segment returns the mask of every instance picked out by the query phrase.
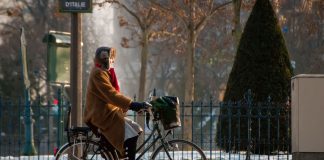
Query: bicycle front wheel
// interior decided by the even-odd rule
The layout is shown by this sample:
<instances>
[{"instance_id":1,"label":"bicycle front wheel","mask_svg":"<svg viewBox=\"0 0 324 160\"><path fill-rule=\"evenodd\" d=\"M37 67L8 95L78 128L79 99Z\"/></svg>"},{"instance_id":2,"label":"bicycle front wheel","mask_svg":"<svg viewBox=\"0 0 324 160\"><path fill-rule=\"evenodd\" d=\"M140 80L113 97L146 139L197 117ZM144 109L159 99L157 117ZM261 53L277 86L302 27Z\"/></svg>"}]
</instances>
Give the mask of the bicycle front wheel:
<instances>
[{"instance_id":1,"label":"bicycle front wheel","mask_svg":"<svg viewBox=\"0 0 324 160\"><path fill-rule=\"evenodd\" d=\"M203 152L198 146L191 142L184 140L172 140L170 141L169 141L163 145L159 146L155 152L153 153L152 158L154 160L201 160L206 160L206 157Z\"/></svg>"},{"instance_id":2,"label":"bicycle front wheel","mask_svg":"<svg viewBox=\"0 0 324 160\"><path fill-rule=\"evenodd\" d=\"M56 160L104 160L114 160L116 159L112 153L106 150L97 143L98 142L92 141L87 141L89 142L82 141L78 141L74 143L68 143L63 146L57 153L55 157Z\"/></svg>"}]
</instances>

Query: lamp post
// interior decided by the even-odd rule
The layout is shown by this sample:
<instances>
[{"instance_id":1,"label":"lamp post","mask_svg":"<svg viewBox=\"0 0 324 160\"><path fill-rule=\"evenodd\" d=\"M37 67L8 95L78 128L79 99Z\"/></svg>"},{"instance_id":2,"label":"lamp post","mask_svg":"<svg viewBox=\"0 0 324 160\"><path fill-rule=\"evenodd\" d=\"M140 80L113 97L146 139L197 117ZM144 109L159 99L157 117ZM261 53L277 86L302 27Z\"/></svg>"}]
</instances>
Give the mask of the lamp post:
<instances>
[{"instance_id":1,"label":"lamp post","mask_svg":"<svg viewBox=\"0 0 324 160\"><path fill-rule=\"evenodd\" d=\"M24 83L25 89L25 107L24 116L25 136L25 142L24 146L23 155L34 155L37 153L35 148L33 136L33 125L34 121L32 118L33 113L30 104L30 82L28 77L27 68L27 62L26 55L27 57L26 47L27 45L24 32L24 28L22 26L21 31L20 43L21 45L21 51L20 49L21 54L22 70Z\"/></svg>"},{"instance_id":2,"label":"lamp post","mask_svg":"<svg viewBox=\"0 0 324 160\"><path fill-rule=\"evenodd\" d=\"M32 109L30 105L30 102L29 97L26 96L26 101L24 114L24 118L25 134L25 143L23 153L23 155L33 155L37 154L37 152L35 148L33 134L34 119L32 119L32 115L33 115ZM27 95L29 95L29 90L26 90L25 93Z\"/></svg>"}]
</instances>

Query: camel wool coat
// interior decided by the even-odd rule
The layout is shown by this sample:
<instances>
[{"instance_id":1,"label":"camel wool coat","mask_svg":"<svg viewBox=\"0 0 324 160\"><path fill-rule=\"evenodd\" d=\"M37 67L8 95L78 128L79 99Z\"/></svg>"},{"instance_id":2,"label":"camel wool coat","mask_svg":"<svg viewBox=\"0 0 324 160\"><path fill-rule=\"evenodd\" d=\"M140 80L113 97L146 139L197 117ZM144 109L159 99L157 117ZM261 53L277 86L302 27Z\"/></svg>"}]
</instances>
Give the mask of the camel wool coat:
<instances>
[{"instance_id":1,"label":"camel wool coat","mask_svg":"<svg viewBox=\"0 0 324 160\"><path fill-rule=\"evenodd\" d=\"M125 123L124 118L125 114L122 110L127 111L128 108L131 102L131 99L121 94L114 88L110 82L110 77L107 71L97 67L94 67L91 72L89 78L87 87L85 108L84 113L84 119L85 123L90 123L95 126L99 128L101 132L110 143L122 154L124 154L124 149Z\"/></svg>"}]
</instances>

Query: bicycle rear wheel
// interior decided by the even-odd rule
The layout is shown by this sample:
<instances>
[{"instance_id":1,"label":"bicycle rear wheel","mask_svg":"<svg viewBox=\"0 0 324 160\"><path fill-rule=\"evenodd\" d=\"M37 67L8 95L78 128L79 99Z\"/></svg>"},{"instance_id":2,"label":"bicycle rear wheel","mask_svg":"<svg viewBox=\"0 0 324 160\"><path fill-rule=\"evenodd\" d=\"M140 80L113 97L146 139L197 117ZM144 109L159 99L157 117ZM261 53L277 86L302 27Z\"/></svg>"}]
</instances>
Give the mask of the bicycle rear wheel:
<instances>
[{"instance_id":1,"label":"bicycle rear wheel","mask_svg":"<svg viewBox=\"0 0 324 160\"><path fill-rule=\"evenodd\" d=\"M153 160L166 160L170 159L175 160L206 160L206 157L203 152L198 146L191 142L184 140L171 140L166 143L166 146L160 145L157 149L153 154L152 157Z\"/></svg>"},{"instance_id":2,"label":"bicycle rear wheel","mask_svg":"<svg viewBox=\"0 0 324 160\"><path fill-rule=\"evenodd\" d=\"M83 141L78 141L74 143L68 143L63 146L57 153L55 157L56 160L81 160L79 159L86 160L114 160L118 158L115 158L114 154L108 151L99 145L97 142L91 140L87 142Z\"/></svg>"}]
</instances>

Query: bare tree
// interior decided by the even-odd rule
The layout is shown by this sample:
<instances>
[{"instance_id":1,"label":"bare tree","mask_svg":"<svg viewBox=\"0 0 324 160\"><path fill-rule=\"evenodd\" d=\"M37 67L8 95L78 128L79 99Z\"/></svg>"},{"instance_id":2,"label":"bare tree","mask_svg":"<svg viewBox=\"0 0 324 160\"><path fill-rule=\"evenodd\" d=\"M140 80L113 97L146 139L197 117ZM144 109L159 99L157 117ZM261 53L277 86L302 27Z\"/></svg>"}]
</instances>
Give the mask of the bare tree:
<instances>
[{"instance_id":1,"label":"bare tree","mask_svg":"<svg viewBox=\"0 0 324 160\"><path fill-rule=\"evenodd\" d=\"M105 0L97 4L101 5L105 3L112 3L116 4L126 11L132 19L128 19L126 15L126 17L120 17L120 26L128 29L132 31L132 36L122 38L121 46L127 48L131 47L140 46L141 48L140 61L141 67L140 71L139 88L138 94L139 93L138 99L142 101L145 97L146 85L147 70L147 66L149 54L149 43L155 39L160 37L167 33L165 33L159 29L166 26L166 19L161 19L167 15L153 7L148 1L131 1L133 2L114 0ZM129 44L133 42L137 43L133 46Z\"/></svg>"},{"instance_id":2,"label":"bare tree","mask_svg":"<svg viewBox=\"0 0 324 160\"><path fill-rule=\"evenodd\" d=\"M324 69L323 64L324 60L323 55L323 34L324 22L323 24L324 16L324 1L317 1L305 0L299 1L287 0L289 1L281 2L279 10L280 24L283 30L285 38L286 38L287 46L295 63L295 74L306 73L324 73Z\"/></svg>"},{"instance_id":3,"label":"bare tree","mask_svg":"<svg viewBox=\"0 0 324 160\"><path fill-rule=\"evenodd\" d=\"M203 30L206 24L210 18L216 14L218 10L231 3L232 2L227 2L219 5L217 1L200 1L192 0L159 2L155 0L150 0L153 4L157 6L164 11L173 15L178 18L182 25L181 27L185 30L185 34L186 34L184 39L186 44L185 51L187 55L186 59L186 63L187 67L185 69L185 74L186 80L184 85L185 91L184 101L187 103L194 100L194 88L195 90L194 84L195 66L195 53L197 38L202 30Z\"/></svg>"},{"instance_id":4,"label":"bare tree","mask_svg":"<svg viewBox=\"0 0 324 160\"><path fill-rule=\"evenodd\" d=\"M203 29L204 29L207 23L217 12L219 10L223 8L232 2L227 2L220 4L216 1L212 0L207 0L199 1L195 0L173 1L166 1L150 0L150 2L165 12L170 14L177 18L181 25L177 26L183 29L183 37L182 41L185 49L183 51L186 55L185 65L184 70L184 102L188 104L194 100L195 90L195 58L196 46L198 37ZM192 139L192 119L184 117L184 131L186 134L184 138L187 139ZM186 106L184 114L189 115L192 113L191 109Z\"/></svg>"}]
</instances>

